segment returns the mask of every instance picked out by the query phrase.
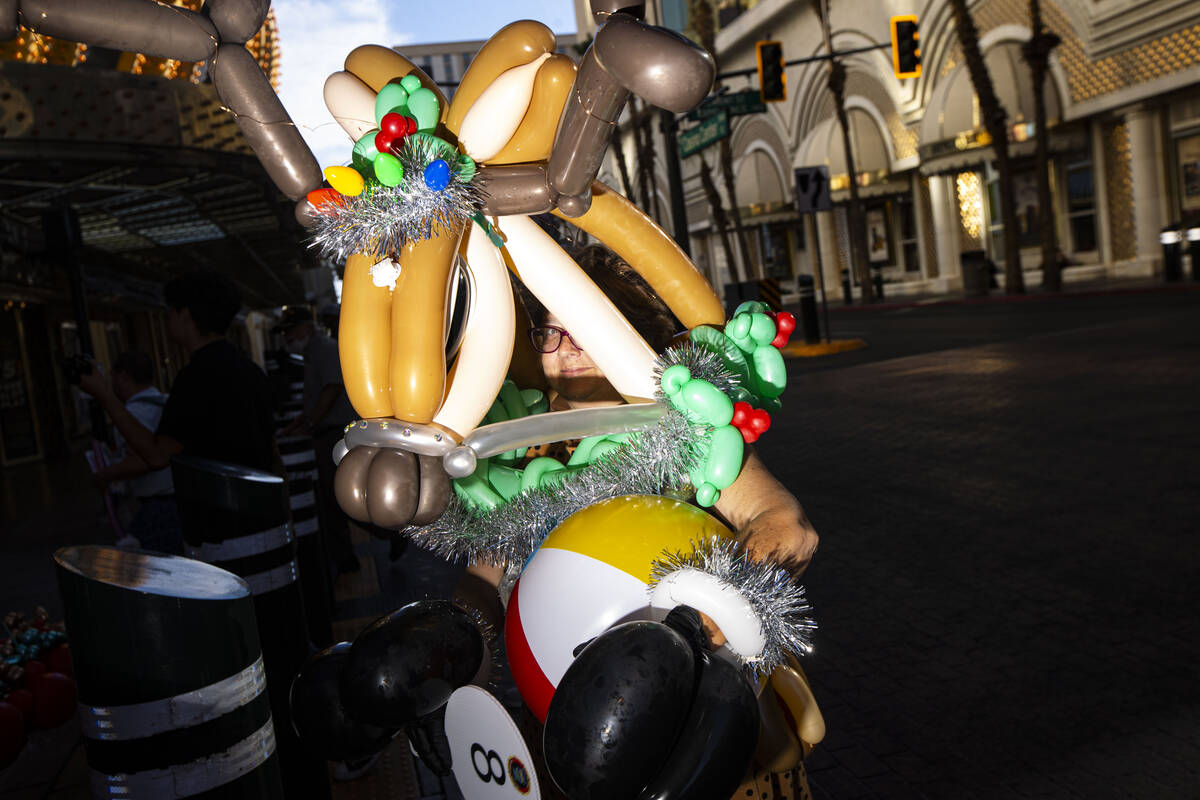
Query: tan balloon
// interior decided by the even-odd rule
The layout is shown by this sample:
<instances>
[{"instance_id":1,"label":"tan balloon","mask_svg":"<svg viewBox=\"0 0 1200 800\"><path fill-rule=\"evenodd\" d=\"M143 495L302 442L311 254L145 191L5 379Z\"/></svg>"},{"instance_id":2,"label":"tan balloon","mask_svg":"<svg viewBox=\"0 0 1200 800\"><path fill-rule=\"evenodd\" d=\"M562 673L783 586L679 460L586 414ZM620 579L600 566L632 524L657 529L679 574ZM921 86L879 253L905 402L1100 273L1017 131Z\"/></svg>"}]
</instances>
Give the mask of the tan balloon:
<instances>
[{"instance_id":1,"label":"tan balloon","mask_svg":"<svg viewBox=\"0 0 1200 800\"><path fill-rule=\"evenodd\" d=\"M427 423L433 420L444 395L446 364L444 338L447 288L453 270L454 260L464 229L459 226L453 230L435 229L434 237L408 243L399 254L401 271L392 298L390 361L388 369L392 415L399 420Z\"/></svg>"},{"instance_id":2,"label":"tan balloon","mask_svg":"<svg viewBox=\"0 0 1200 800\"><path fill-rule=\"evenodd\" d=\"M528 109L518 128L503 149L484 163L490 164L508 164L541 161L549 157L562 111L575 79L576 65L567 55L555 54L545 61L538 71Z\"/></svg>"},{"instance_id":3,"label":"tan balloon","mask_svg":"<svg viewBox=\"0 0 1200 800\"><path fill-rule=\"evenodd\" d=\"M445 121L449 108L449 102L435 81L409 60L392 49L378 45L363 45L350 52L345 61L344 67L346 71L353 74L377 92L386 84L409 74L416 74L423 86L434 92L437 96L441 110L441 121Z\"/></svg>"},{"instance_id":4,"label":"tan balloon","mask_svg":"<svg viewBox=\"0 0 1200 800\"><path fill-rule=\"evenodd\" d=\"M592 203L588 211L579 217L571 218L557 210L553 213L597 238L623 259L646 280L684 325L689 329L703 324L722 325L725 319L720 301L705 278L677 244L646 214L610 187L599 181L592 181Z\"/></svg>"},{"instance_id":5,"label":"tan balloon","mask_svg":"<svg viewBox=\"0 0 1200 800\"><path fill-rule=\"evenodd\" d=\"M348 258L344 272L338 342L343 381L350 401L356 412L364 419L391 416L392 410L389 392L388 357L391 347L391 320L392 297L388 288L375 285L369 270L377 259L356 253Z\"/></svg>"},{"instance_id":6,"label":"tan balloon","mask_svg":"<svg viewBox=\"0 0 1200 800\"><path fill-rule=\"evenodd\" d=\"M323 97L327 108L333 117L354 142L376 127L374 116L376 91L367 85L359 78L348 72L338 72L328 76L323 89Z\"/></svg>"},{"instance_id":7,"label":"tan balloon","mask_svg":"<svg viewBox=\"0 0 1200 800\"><path fill-rule=\"evenodd\" d=\"M467 112L482 93L499 75L512 68L529 63L543 54L553 52L557 44L553 32L542 23L530 20L523 20L508 24L490 38L475 56L459 84L448 114L443 121L448 130L457 135Z\"/></svg>"}]
</instances>

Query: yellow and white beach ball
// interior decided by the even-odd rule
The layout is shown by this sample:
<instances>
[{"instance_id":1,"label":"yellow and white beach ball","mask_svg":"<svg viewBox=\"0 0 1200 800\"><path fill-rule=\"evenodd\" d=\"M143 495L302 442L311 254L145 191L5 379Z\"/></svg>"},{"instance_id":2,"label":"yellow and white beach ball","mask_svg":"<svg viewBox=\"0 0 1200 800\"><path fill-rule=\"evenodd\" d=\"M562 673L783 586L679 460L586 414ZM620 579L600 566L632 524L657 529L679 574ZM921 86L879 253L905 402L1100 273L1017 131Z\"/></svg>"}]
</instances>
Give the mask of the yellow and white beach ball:
<instances>
[{"instance_id":1,"label":"yellow and white beach ball","mask_svg":"<svg viewBox=\"0 0 1200 800\"><path fill-rule=\"evenodd\" d=\"M733 538L734 532L706 512L684 502L660 496L635 495L607 499L575 513L554 529L529 561L513 589L506 614L505 640L509 663L519 690L532 711L543 721L555 688L573 659L575 649L618 623L651 617L652 608L662 604L665 611L674 605L668 594L653 602L648 590L653 564L667 552L690 553L695 544L715 537Z\"/></svg>"}]
</instances>

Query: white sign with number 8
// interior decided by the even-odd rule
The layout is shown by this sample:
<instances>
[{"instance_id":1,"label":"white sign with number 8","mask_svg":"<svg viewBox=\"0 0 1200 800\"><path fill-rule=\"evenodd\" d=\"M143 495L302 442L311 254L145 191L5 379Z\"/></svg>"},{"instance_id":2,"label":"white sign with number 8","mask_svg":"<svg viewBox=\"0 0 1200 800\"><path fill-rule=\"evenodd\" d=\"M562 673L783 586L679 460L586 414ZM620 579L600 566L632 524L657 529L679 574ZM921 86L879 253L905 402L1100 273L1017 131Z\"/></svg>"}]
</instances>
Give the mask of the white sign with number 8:
<instances>
[{"instance_id":1,"label":"white sign with number 8","mask_svg":"<svg viewBox=\"0 0 1200 800\"><path fill-rule=\"evenodd\" d=\"M489 693L477 686L465 686L455 691L447 703L445 727L451 751L453 771L465 800L499 800L503 798L526 800L539 800L540 794L531 756L520 731L503 705Z\"/></svg>"}]
</instances>

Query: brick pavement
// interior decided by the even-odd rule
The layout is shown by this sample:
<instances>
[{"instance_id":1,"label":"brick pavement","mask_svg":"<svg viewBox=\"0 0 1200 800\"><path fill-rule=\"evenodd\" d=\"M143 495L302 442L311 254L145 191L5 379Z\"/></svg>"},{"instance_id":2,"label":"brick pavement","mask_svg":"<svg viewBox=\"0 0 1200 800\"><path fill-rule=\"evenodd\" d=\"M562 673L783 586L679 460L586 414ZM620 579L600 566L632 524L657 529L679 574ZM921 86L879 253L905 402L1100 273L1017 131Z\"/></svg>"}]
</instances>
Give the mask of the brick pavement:
<instances>
[{"instance_id":1,"label":"brick pavement","mask_svg":"<svg viewBox=\"0 0 1200 800\"><path fill-rule=\"evenodd\" d=\"M800 496L823 541L806 579L821 627L807 667L830 730L809 764L816 798L1200 798L1200 692L1195 679L1200 653L1194 618L1200 606L1200 552L1189 539L1200 531L1200 430L1195 409L1200 390L1200 302L1076 329L826 371L794 367L786 412L760 446L767 463Z\"/></svg>"}]
</instances>

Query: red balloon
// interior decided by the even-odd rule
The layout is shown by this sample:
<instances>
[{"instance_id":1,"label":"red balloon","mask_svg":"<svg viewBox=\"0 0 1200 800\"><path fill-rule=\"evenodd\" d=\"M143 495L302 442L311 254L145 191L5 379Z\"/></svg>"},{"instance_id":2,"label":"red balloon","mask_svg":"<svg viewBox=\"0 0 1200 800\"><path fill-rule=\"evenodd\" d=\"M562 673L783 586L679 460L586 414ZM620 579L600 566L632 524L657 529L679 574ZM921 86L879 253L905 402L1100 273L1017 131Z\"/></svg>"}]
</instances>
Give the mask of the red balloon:
<instances>
[{"instance_id":1,"label":"red balloon","mask_svg":"<svg viewBox=\"0 0 1200 800\"><path fill-rule=\"evenodd\" d=\"M24 684L26 688L32 689L49 670L46 664L40 661L30 660L23 665L24 669Z\"/></svg>"},{"instance_id":2,"label":"red balloon","mask_svg":"<svg viewBox=\"0 0 1200 800\"><path fill-rule=\"evenodd\" d=\"M34 702L32 693L27 689L18 689L11 692L6 698L6 702L19 708L27 719L31 716Z\"/></svg>"},{"instance_id":3,"label":"red balloon","mask_svg":"<svg viewBox=\"0 0 1200 800\"><path fill-rule=\"evenodd\" d=\"M69 647L68 643L62 643L49 650L43 658L49 669L48 671L61 673L73 678L74 677L73 666L71 659Z\"/></svg>"},{"instance_id":4,"label":"red balloon","mask_svg":"<svg viewBox=\"0 0 1200 800\"><path fill-rule=\"evenodd\" d=\"M395 136L382 130L374 137L374 143L377 151L381 153L390 152Z\"/></svg>"},{"instance_id":5,"label":"red balloon","mask_svg":"<svg viewBox=\"0 0 1200 800\"><path fill-rule=\"evenodd\" d=\"M395 112L389 112L383 116L380 122L380 131L394 138L408 134L408 128L405 116Z\"/></svg>"},{"instance_id":6,"label":"red balloon","mask_svg":"<svg viewBox=\"0 0 1200 800\"><path fill-rule=\"evenodd\" d=\"M6 767L19 756L24 746L26 739L24 715L20 709L6 701L0 701L0 768Z\"/></svg>"},{"instance_id":7,"label":"red balloon","mask_svg":"<svg viewBox=\"0 0 1200 800\"><path fill-rule=\"evenodd\" d=\"M67 676L57 672L49 672L42 676L32 689L34 703L32 720L34 727L41 729L55 728L66 722L75 713L77 702L77 694L75 682Z\"/></svg>"}]
</instances>

